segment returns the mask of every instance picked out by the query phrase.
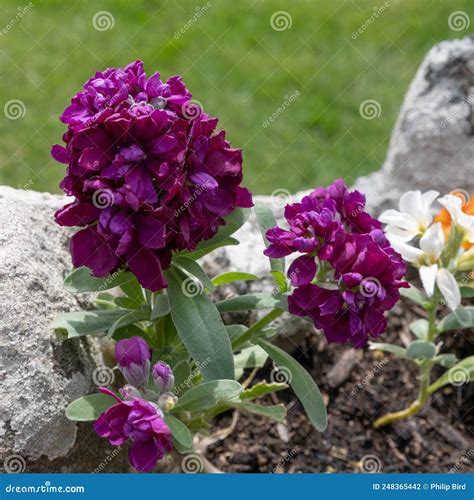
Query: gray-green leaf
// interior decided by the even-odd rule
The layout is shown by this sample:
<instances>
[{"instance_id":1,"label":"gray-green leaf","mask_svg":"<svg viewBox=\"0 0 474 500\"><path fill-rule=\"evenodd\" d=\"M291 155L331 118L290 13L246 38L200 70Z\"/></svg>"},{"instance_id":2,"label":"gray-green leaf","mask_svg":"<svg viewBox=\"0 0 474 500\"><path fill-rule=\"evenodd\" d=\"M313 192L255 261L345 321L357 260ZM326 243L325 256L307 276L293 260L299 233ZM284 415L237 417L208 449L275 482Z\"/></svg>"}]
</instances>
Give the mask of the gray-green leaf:
<instances>
[{"instance_id":1,"label":"gray-green leaf","mask_svg":"<svg viewBox=\"0 0 474 500\"><path fill-rule=\"evenodd\" d=\"M180 397L173 411L200 411L210 407L221 401L226 401L231 400L238 396L241 392L242 388L240 384L233 380L214 380L212 381L203 383L191 388Z\"/></svg>"},{"instance_id":2,"label":"gray-green leaf","mask_svg":"<svg viewBox=\"0 0 474 500\"><path fill-rule=\"evenodd\" d=\"M56 330L66 331L68 338L74 338L89 335L103 335L116 321L129 312L128 310L108 309L103 310L71 312L58 314L52 323L51 327Z\"/></svg>"},{"instance_id":3,"label":"gray-green leaf","mask_svg":"<svg viewBox=\"0 0 474 500\"><path fill-rule=\"evenodd\" d=\"M302 404L310 421L317 430L323 432L327 426L327 412L319 389L314 380L304 368L286 352L264 340L259 340L259 344L269 355L272 359L280 368L284 368L288 371L290 380L288 382L292 388Z\"/></svg>"},{"instance_id":4,"label":"gray-green leaf","mask_svg":"<svg viewBox=\"0 0 474 500\"><path fill-rule=\"evenodd\" d=\"M432 359L436 354L437 349L434 343L422 340L414 340L407 348L406 353L409 358L414 359Z\"/></svg>"},{"instance_id":5,"label":"gray-green leaf","mask_svg":"<svg viewBox=\"0 0 474 500\"><path fill-rule=\"evenodd\" d=\"M110 395L102 394L93 394L82 397L70 403L66 409L66 416L69 420L78 421L95 421L99 416L99 415L117 402Z\"/></svg>"},{"instance_id":6,"label":"gray-green leaf","mask_svg":"<svg viewBox=\"0 0 474 500\"><path fill-rule=\"evenodd\" d=\"M168 291L171 307L171 316L179 336L191 355L198 365L203 375L206 380L233 379L234 375L234 366L233 355L230 340L219 313L215 306L206 294L202 293L193 297L183 293L182 287L183 279L176 270L170 269L166 274L169 285Z\"/></svg>"},{"instance_id":7,"label":"gray-green leaf","mask_svg":"<svg viewBox=\"0 0 474 500\"><path fill-rule=\"evenodd\" d=\"M185 424L180 420L174 416L170 414L166 414L164 418L166 423L170 429L172 434L173 440L179 444L183 450L191 450L193 446L193 437L191 432Z\"/></svg>"}]
</instances>

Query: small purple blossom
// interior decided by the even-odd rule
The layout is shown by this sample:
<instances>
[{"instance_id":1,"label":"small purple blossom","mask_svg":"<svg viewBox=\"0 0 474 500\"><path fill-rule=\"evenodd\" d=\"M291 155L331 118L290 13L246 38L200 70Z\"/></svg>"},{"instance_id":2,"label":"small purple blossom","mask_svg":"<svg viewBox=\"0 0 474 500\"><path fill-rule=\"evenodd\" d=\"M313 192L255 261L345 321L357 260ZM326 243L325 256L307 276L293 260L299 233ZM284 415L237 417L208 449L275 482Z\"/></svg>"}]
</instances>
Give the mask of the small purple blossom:
<instances>
[{"instance_id":1,"label":"small purple blossom","mask_svg":"<svg viewBox=\"0 0 474 500\"><path fill-rule=\"evenodd\" d=\"M94 425L95 432L101 437L107 438L112 445L120 446L130 440L129 459L131 465L140 472L150 472L163 457L167 453L172 452L172 437L170 429L163 420L163 415L160 409L151 403L139 398L124 401L120 399L111 391L105 388L100 388L101 392L110 395L118 402L99 416Z\"/></svg>"},{"instance_id":2,"label":"small purple blossom","mask_svg":"<svg viewBox=\"0 0 474 500\"><path fill-rule=\"evenodd\" d=\"M401 257L390 245L380 227L380 223L365 212L365 197L357 191L349 192L343 181L339 179L327 188L318 188L299 202L286 206L284 214L289 226L288 230L277 227L269 229L266 235L271 245L264 251L266 255L276 258L297 252L303 254L295 259L288 270L288 276L295 289L288 299L289 311L293 314L311 318L317 328L324 331L329 341L343 343L349 341L356 347L363 347L370 337L377 337L383 333L387 324L385 313L392 308L400 297L399 288L408 286L402 279L406 271L406 266ZM321 276L317 267L322 267Z\"/></svg>"},{"instance_id":3,"label":"small purple blossom","mask_svg":"<svg viewBox=\"0 0 474 500\"><path fill-rule=\"evenodd\" d=\"M120 370L128 382L133 386L137 388L141 388L146 387L148 380L150 368L150 363L152 352L146 341L142 337L134 336L128 339L121 340L116 344L115 353L116 359Z\"/></svg>"},{"instance_id":4,"label":"small purple blossom","mask_svg":"<svg viewBox=\"0 0 474 500\"><path fill-rule=\"evenodd\" d=\"M170 366L162 361L158 361L160 362L155 363L152 369L152 375L155 385L161 392L165 392L169 391L173 388L174 384L174 376Z\"/></svg>"},{"instance_id":5,"label":"small purple blossom","mask_svg":"<svg viewBox=\"0 0 474 500\"><path fill-rule=\"evenodd\" d=\"M218 120L202 112L192 117L186 111L192 96L178 75L163 82L157 72L147 79L142 61L136 61L123 69L110 68L95 75L73 99L60 118L69 127L63 138L65 146L53 145L52 157L68 166L60 187L75 200L56 212L55 219L59 225L85 227L73 236L70 247L74 267L88 266L94 276L103 277L125 265L137 278L141 285L155 292L167 286L162 272L170 265L172 252L178 250L193 250L200 241L211 238L225 222L223 218L237 207L252 207L251 193L242 186L242 150L232 148L225 137L225 132L217 129Z\"/></svg>"}]
</instances>

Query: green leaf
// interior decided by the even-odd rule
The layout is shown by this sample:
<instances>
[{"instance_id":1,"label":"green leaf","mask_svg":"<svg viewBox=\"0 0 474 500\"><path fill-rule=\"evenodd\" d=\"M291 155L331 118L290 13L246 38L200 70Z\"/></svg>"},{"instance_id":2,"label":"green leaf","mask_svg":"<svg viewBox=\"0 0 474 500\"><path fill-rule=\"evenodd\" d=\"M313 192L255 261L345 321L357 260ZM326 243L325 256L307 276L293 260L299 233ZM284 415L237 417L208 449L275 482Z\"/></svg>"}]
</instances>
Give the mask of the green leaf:
<instances>
[{"instance_id":1,"label":"green leaf","mask_svg":"<svg viewBox=\"0 0 474 500\"><path fill-rule=\"evenodd\" d=\"M428 321L425 319L419 319L410 323L409 327L412 332L418 339L422 340L426 340L428 333Z\"/></svg>"},{"instance_id":2,"label":"green leaf","mask_svg":"<svg viewBox=\"0 0 474 500\"><path fill-rule=\"evenodd\" d=\"M95 421L99 416L116 402L113 397L102 393L100 394L93 394L82 397L70 403L66 409L66 416L69 420L76 421Z\"/></svg>"},{"instance_id":3,"label":"green leaf","mask_svg":"<svg viewBox=\"0 0 474 500\"><path fill-rule=\"evenodd\" d=\"M135 324L132 324L127 326L123 327L117 329L114 334L114 338L116 341L130 338L134 336L146 337L146 332Z\"/></svg>"},{"instance_id":4,"label":"green leaf","mask_svg":"<svg viewBox=\"0 0 474 500\"><path fill-rule=\"evenodd\" d=\"M259 340L259 344L269 355L278 366L287 370L290 376L289 383L302 404L310 421L317 430L323 432L327 426L327 412L319 389L313 379L303 367L286 352L264 340Z\"/></svg>"},{"instance_id":5,"label":"green leaf","mask_svg":"<svg viewBox=\"0 0 474 500\"><path fill-rule=\"evenodd\" d=\"M187 274L196 278L201 282L203 286L209 290L212 290L214 287L211 281L206 273L196 261L187 257L183 256L175 257L174 264L182 270Z\"/></svg>"},{"instance_id":6,"label":"green leaf","mask_svg":"<svg viewBox=\"0 0 474 500\"><path fill-rule=\"evenodd\" d=\"M426 298L420 290L414 286L410 284L410 288L400 288L399 291L401 296L415 302L415 303L424 307L427 302Z\"/></svg>"},{"instance_id":7,"label":"green leaf","mask_svg":"<svg viewBox=\"0 0 474 500\"><path fill-rule=\"evenodd\" d=\"M268 357L267 353L259 346L251 346L244 349L238 354L234 356L235 374L235 379L238 380L240 379L243 373L244 369L251 368L262 367L265 363Z\"/></svg>"},{"instance_id":8,"label":"green leaf","mask_svg":"<svg viewBox=\"0 0 474 500\"><path fill-rule=\"evenodd\" d=\"M200 250L196 250L192 252L183 252L181 255L185 256L194 260L200 259L206 255L219 248L227 246L235 246L239 244L239 241L234 238L228 237L221 240L212 245L206 247Z\"/></svg>"},{"instance_id":9,"label":"green leaf","mask_svg":"<svg viewBox=\"0 0 474 500\"><path fill-rule=\"evenodd\" d=\"M221 401L226 401L231 400L238 396L241 392L242 388L240 384L233 380L214 380L209 382L205 382L189 389L183 396L179 398L177 403L172 411L200 411L210 407Z\"/></svg>"},{"instance_id":10,"label":"green leaf","mask_svg":"<svg viewBox=\"0 0 474 500\"><path fill-rule=\"evenodd\" d=\"M289 290L289 286L288 281L284 273L279 271L275 271L271 273L277 285L277 287L280 293L283 293L288 291Z\"/></svg>"},{"instance_id":11,"label":"green leaf","mask_svg":"<svg viewBox=\"0 0 474 500\"><path fill-rule=\"evenodd\" d=\"M433 361L442 366L446 368L450 368L455 365L458 360L454 354L446 353L447 354L442 354L438 355L433 358Z\"/></svg>"},{"instance_id":12,"label":"green leaf","mask_svg":"<svg viewBox=\"0 0 474 500\"><path fill-rule=\"evenodd\" d=\"M474 356L470 356L462 360L451 368L432 384L430 386L428 390L430 394L448 384L451 384L457 386L474 381Z\"/></svg>"},{"instance_id":13,"label":"green leaf","mask_svg":"<svg viewBox=\"0 0 474 500\"><path fill-rule=\"evenodd\" d=\"M277 223L273 213L270 208L266 205L260 203L256 203L254 208L258 224L266 247L268 247L269 243L266 237L267 230L276 226L277 226ZM273 272L277 272L284 273L285 269L285 263L284 258L270 258L271 270Z\"/></svg>"},{"instance_id":14,"label":"green leaf","mask_svg":"<svg viewBox=\"0 0 474 500\"><path fill-rule=\"evenodd\" d=\"M474 306L460 306L456 311L449 314L439 322L438 327L438 331L441 333L446 331L463 329L468 328L474 327Z\"/></svg>"},{"instance_id":15,"label":"green leaf","mask_svg":"<svg viewBox=\"0 0 474 500\"><path fill-rule=\"evenodd\" d=\"M158 294L155 299L152 310L150 320L154 320L167 315L171 311L171 307L168 296L165 294Z\"/></svg>"},{"instance_id":16,"label":"green leaf","mask_svg":"<svg viewBox=\"0 0 474 500\"><path fill-rule=\"evenodd\" d=\"M192 434L186 425L180 420L174 416L170 414L165 414L164 419L171 431L174 442L178 444L183 450L191 450L193 447L193 438Z\"/></svg>"},{"instance_id":17,"label":"green leaf","mask_svg":"<svg viewBox=\"0 0 474 500\"><path fill-rule=\"evenodd\" d=\"M149 315L142 311L132 311L125 314L115 321L107 331L107 336L111 338L114 336L116 330L120 328L128 326L144 320L149 320Z\"/></svg>"},{"instance_id":18,"label":"green leaf","mask_svg":"<svg viewBox=\"0 0 474 500\"><path fill-rule=\"evenodd\" d=\"M264 293L256 293L254 294L247 294L227 299L216 303L217 310L222 313L227 312L233 312L260 309L271 309L279 307L282 307L282 301L281 297L276 297L270 294Z\"/></svg>"},{"instance_id":19,"label":"green leaf","mask_svg":"<svg viewBox=\"0 0 474 500\"><path fill-rule=\"evenodd\" d=\"M250 209L246 208L236 208L233 212L224 218L226 223L218 231L213 237L200 243L195 251L190 254L182 253L186 256L194 259L199 258L208 253L210 247L213 249L220 247L223 242L237 231L247 220L250 214ZM195 254L200 255L197 258ZM205 251L203 255L201 251Z\"/></svg>"},{"instance_id":20,"label":"green leaf","mask_svg":"<svg viewBox=\"0 0 474 500\"><path fill-rule=\"evenodd\" d=\"M65 278L64 285L67 290L73 293L102 291L113 288L133 278L133 275L123 270L119 270L104 278L98 278L91 276L89 267L80 267L75 269Z\"/></svg>"},{"instance_id":21,"label":"green leaf","mask_svg":"<svg viewBox=\"0 0 474 500\"><path fill-rule=\"evenodd\" d=\"M378 343L370 342L368 347L372 350L378 350L391 353L403 359L407 359L406 350L406 349L399 346L393 344L383 343Z\"/></svg>"},{"instance_id":22,"label":"green leaf","mask_svg":"<svg viewBox=\"0 0 474 500\"><path fill-rule=\"evenodd\" d=\"M127 309L133 309L138 310L141 308L141 304L137 303L136 300L129 298L131 297L124 296L114 297L114 302L118 308Z\"/></svg>"},{"instance_id":23,"label":"green leaf","mask_svg":"<svg viewBox=\"0 0 474 500\"><path fill-rule=\"evenodd\" d=\"M141 286L133 275L129 275L132 277L129 280L119 285L121 289L125 294L125 295L131 299L138 307L145 303L144 291Z\"/></svg>"},{"instance_id":24,"label":"green leaf","mask_svg":"<svg viewBox=\"0 0 474 500\"><path fill-rule=\"evenodd\" d=\"M219 313L215 306L205 293L192 297L186 296L182 290L183 278L175 269L170 269L165 273L169 284L168 293L171 306L171 316L180 338L193 358L198 364L203 375L206 380L230 379L234 378L234 363L230 340Z\"/></svg>"},{"instance_id":25,"label":"green leaf","mask_svg":"<svg viewBox=\"0 0 474 500\"><path fill-rule=\"evenodd\" d=\"M288 384L276 382L268 383L265 380L256 384L250 388L244 390L240 395L240 400L249 400L258 398L271 393L286 389L290 386L286 385Z\"/></svg>"},{"instance_id":26,"label":"green leaf","mask_svg":"<svg viewBox=\"0 0 474 500\"><path fill-rule=\"evenodd\" d=\"M102 335L119 319L130 311L125 310L111 309L103 309L105 310L85 311L62 313L58 314L54 320L51 326L54 330L66 331L68 338L75 338L87 335Z\"/></svg>"},{"instance_id":27,"label":"green leaf","mask_svg":"<svg viewBox=\"0 0 474 500\"><path fill-rule=\"evenodd\" d=\"M233 325L225 325L226 330L231 342L240 337L248 330L248 327L247 327L243 325L231 324Z\"/></svg>"},{"instance_id":28,"label":"green leaf","mask_svg":"<svg viewBox=\"0 0 474 500\"><path fill-rule=\"evenodd\" d=\"M286 414L286 410L283 404L268 406L258 405L253 403L245 402L231 402L227 405L237 410L245 411L263 416L271 419L277 422L282 423L285 419Z\"/></svg>"},{"instance_id":29,"label":"green leaf","mask_svg":"<svg viewBox=\"0 0 474 500\"><path fill-rule=\"evenodd\" d=\"M472 286L462 286L464 287L460 287L460 291L462 299L463 298L474 298L474 287Z\"/></svg>"},{"instance_id":30,"label":"green leaf","mask_svg":"<svg viewBox=\"0 0 474 500\"><path fill-rule=\"evenodd\" d=\"M432 359L436 354L436 346L434 343L422 340L415 340L408 346L406 350L406 354L409 358L414 359Z\"/></svg>"},{"instance_id":31,"label":"green leaf","mask_svg":"<svg viewBox=\"0 0 474 500\"><path fill-rule=\"evenodd\" d=\"M212 285L217 286L224 284L230 283L241 280L242 281L253 281L259 279L256 275L248 273L240 272L227 272L217 276L212 279Z\"/></svg>"}]
</instances>

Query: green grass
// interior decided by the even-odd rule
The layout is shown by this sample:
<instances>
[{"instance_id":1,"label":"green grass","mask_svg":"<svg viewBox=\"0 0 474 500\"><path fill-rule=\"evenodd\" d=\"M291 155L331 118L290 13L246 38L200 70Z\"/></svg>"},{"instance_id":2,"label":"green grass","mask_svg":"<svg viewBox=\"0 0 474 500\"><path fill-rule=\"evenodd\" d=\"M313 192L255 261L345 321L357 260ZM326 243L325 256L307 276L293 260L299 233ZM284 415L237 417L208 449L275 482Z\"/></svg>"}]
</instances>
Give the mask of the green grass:
<instances>
[{"instance_id":1,"label":"green grass","mask_svg":"<svg viewBox=\"0 0 474 500\"><path fill-rule=\"evenodd\" d=\"M246 184L256 193L269 193L278 188L294 191L326 183L340 175L349 180L380 168L385 155L389 136L408 85L427 49L441 40L465 36L469 31L452 32L448 25L448 15L455 10L465 11L474 22L473 0L437 1L394 0L355 41L351 35L372 16L374 6L382 6L384 2L323 0L289 1L211 0L209 8L179 37L173 37L196 13L196 7L205 5L207 1L52 1L35 2L34 7L16 23L11 24L21 3L16 0L1 0L1 27L12 26L0 36L0 92L2 109L9 100L20 99L27 110L23 118L11 120L0 114L0 183L55 192L64 169L49 157L51 144L60 142L64 127L57 118L73 95L94 71L110 66L122 66L137 58L144 59L148 73L159 70L164 78L180 72L196 98L208 113L218 116L234 146L243 148ZM280 9L291 14L292 28L277 32L269 25L272 14ZM92 25L92 18L97 11L109 11L114 17L114 27L106 31L96 31ZM365 121L359 114L360 103L373 98L381 105L380 117ZM265 128L264 122L296 91L300 95Z\"/></svg>"}]
</instances>

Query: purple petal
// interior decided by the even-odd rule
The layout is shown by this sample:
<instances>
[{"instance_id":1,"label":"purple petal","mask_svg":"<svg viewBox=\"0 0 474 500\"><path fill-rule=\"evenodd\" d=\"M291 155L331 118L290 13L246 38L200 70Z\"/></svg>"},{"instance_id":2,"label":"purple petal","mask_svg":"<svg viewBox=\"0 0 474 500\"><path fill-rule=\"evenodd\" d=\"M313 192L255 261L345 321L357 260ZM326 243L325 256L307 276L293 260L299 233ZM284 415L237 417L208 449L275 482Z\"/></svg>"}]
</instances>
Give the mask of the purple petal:
<instances>
[{"instance_id":1,"label":"purple petal","mask_svg":"<svg viewBox=\"0 0 474 500\"><path fill-rule=\"evenodd\" d=\"M316 261L314 256L310 255L303 255L293 261L288 270L288 276L293 286L299 286L309 284L314 279L317 269Z\"/></svg>"}]
</instances>

